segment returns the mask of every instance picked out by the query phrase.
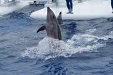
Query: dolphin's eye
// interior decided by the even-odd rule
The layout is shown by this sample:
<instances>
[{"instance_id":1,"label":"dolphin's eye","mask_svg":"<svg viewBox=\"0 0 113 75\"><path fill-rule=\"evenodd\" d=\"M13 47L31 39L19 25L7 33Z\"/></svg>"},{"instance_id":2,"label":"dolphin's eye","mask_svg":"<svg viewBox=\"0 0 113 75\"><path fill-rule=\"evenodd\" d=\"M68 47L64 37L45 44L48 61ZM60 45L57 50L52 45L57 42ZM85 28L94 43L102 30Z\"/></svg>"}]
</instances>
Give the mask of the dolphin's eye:
<instances>
[{"instance_id":1,"label":"dolphin's eye","mask_svg":"<svg viewBox=\"0 0 113 75\"><path fill-rule=\"evenodd\" d=\"M55 18L55 16L52 17Z\"/></svg>"}]
</instances>

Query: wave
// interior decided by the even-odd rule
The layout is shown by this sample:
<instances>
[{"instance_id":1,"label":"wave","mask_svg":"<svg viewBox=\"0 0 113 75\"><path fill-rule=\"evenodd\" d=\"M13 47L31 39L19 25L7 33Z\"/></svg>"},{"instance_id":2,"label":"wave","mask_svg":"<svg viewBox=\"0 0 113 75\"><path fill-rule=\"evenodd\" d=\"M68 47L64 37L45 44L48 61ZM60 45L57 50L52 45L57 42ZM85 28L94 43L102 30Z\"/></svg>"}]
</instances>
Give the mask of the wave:
<instances>
[{"instance_id":1,"label":"wave","mask_svg":"<svg viewBox=\"0 0 113 75\"><path fill-rule=\"evenodd\" d=\"M14 12L16 11L12 12L8 14L4 15L5 16L9 17L11 19L24 19L29 20L33 20L30 16L22 12Z\"/></svg>"},{"instance_id":2,"label":"wave","mask_svg":"<svg viewBox=\"0 0 113 75\"><path fill-rule=\"evenodd\" d=\"M75 35L70 39L65 42L61 40L54 39L50 37L46 37L42 40L39 42L38 46L34 47L28 48L23 52L22 53L22 57L36 58L41 59L47 60L47 59L59 57L69 57L74 54L84 52L97 51L98 48L105 46L106 43L104 42L102 43L98 40L102 39L103 40L108 40L109 38L113 38L112 35L113 37L113 32L112 30L109 34L109 35L98 37L100 36L95 36L91 34L79 34ZM88 33L92 33L92 29L91 32Z\"/></svg>"}]
</instances>

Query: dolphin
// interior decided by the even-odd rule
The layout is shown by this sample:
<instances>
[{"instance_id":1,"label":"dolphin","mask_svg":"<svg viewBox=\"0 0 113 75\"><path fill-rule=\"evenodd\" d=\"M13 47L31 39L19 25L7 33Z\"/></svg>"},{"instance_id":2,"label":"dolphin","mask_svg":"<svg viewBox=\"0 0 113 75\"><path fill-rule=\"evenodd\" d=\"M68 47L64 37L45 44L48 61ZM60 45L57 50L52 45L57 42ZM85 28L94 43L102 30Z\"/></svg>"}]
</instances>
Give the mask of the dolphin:
<instances>
[{"instance_id":1,"label":"dolphin","mask_svg":"<svg viewBox=\"0 0 113 75\"><path fill-rule=\"evenodd\" d=\"M37 33L40 31L46 30L48 38L49 37L53 37L51 38L62 40L62 37L60 27L56 17L53 11L48 7L47 8L47 15L46 20L47 18L46 23L47 24L41 27L37 30Z\"/></svg>"}]
</instances>

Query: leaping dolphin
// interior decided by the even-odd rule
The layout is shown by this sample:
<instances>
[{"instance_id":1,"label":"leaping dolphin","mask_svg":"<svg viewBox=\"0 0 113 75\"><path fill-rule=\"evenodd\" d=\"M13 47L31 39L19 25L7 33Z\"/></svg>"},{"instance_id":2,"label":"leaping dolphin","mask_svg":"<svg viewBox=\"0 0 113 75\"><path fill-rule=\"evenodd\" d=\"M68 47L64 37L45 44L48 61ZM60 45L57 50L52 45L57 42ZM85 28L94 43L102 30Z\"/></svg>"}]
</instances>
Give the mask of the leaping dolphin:
<instances>
[{"instance_id":1,"label":"leaping dolphin","mask_svg":"<svg viewBox=\"0 0 113 75\"><path fill-rule=\"evenodd\" d=\"M47 35L47 36L57 39L62 40L61 32L59 24L57 19L59 18L56 18L56 17L52 10L48 7L47 8L47 16L46 25L43 26L38 29L37 32L38 34L38 32L46 29ZM60 13L61 13L61 12L60 11Z\"/></svg>"}]
</instances>

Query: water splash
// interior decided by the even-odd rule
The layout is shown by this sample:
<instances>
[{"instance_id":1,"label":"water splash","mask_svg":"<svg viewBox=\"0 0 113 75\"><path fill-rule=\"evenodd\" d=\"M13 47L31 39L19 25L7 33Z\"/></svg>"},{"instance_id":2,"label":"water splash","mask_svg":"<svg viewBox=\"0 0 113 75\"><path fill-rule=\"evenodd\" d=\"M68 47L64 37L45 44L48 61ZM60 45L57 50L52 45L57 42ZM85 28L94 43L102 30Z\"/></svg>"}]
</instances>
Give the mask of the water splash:
<instances>
[{"instance_id":1,"label":"water splash","mask_svg":"<svg viewBox=\"0 0 113 75\"><path fill-rule=\"evenodd\" d=\"M65 54L65 52L64 52L68 47L67 48L66 43L62 41L59 41L59 40L48 37L45 37L44 39L40 41L37 47L27 48L27 50L23 53L22 54L23 57L27 56L31 58L35 58L38 57L39 59L43 59L54 58L58 56L67 56L63 54ZM63 51L64 53L62 53Z\"/></svg>"},{"instance_id":2,"label":"water splash","mask_svg":"<svg viewBox=\"0 0 113 75\"><path fill-rule=\"evenodd\" d=\"M108 40L109 38L113 38L112 35L113 37L113 31L110 32L109 35L105 35L100 37L101 36L95 36L91 34L96 31L96 29L93 29L93 32L92 32L91 28L86 34L77 34L75 35L70 39L65 42L61 40L54 39L50 37L46 37L42 40L39 43L37 47L28 48L22 53L22 57L36 58L41 59L47 60L47 59L59 57L61 56L66 57L70 57L70 56L79 52L79 53L84 52L97 51L98 48L102 47L107 43L103 42L105 43L100 43L99 41L100 39L104 40Z\"/></svg>"},{"instance_id":3,"label":"water splash","mask_svg":"<svg viewBox=\"0 0 113 75\"><path fill-rule=\"evenodd\" d=\"M58 39L54 39L49 37L45 37L44 39L40 41L37 47L27 48L27 50L26 50L22 53L22 57L26 57L26 56L30 58L34 58L45 59L46 60L47 59L54 58L62 56L65 57L69 57L73 54L75 54L79 52L90 51L98 48L103 46L103 45L98 43L91 45L85 45L85 42L83 46L82 42L80 43L79 41L79 43L72 39L70 41L68 40L67 42L56 40ZM80 45L77 45L78 44Z\"/></svg>"},{"instance_id":4,"label":"water splash","mask_svg":"<svg viewBox=\"0 0 113 75\"><path fill-rule=\"evenodd\" d=\"M100 39L107 40L110 38L113 38L113 31L112 31L108 34L110 35L100 37Z\"/></svg>"}]
</instances>

